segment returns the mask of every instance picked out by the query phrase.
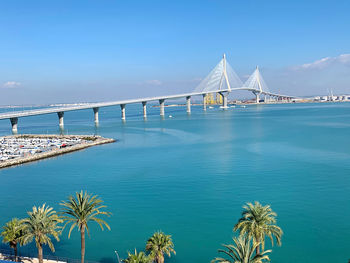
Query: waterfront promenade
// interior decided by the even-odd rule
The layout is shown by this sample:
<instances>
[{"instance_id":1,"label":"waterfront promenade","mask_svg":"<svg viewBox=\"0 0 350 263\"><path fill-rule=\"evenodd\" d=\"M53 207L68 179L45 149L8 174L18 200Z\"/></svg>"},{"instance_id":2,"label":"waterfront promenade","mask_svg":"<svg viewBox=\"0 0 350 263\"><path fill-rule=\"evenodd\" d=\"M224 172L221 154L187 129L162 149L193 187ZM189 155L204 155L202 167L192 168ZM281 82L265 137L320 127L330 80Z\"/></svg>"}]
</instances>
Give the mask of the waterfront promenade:
<instances>
[{"instance_id":1,"label":"waterfront promenade","mask_svg":"<svg viewBox=\"0 0 350 263\"><path fill-rule=\"evenodd\" d=\"M38 258L22 256L20 257L19 258L19 262L26 263L39 263L39 262ZM15 259L13 255L12 254L10 255L2 253L0 253L0 260L9 261L7 262L15 261ZM54 258L56 259L45 259L44 258L43 263L66 263L69 261L60 261L59 258Z\"/></svg>"}]
</instances>

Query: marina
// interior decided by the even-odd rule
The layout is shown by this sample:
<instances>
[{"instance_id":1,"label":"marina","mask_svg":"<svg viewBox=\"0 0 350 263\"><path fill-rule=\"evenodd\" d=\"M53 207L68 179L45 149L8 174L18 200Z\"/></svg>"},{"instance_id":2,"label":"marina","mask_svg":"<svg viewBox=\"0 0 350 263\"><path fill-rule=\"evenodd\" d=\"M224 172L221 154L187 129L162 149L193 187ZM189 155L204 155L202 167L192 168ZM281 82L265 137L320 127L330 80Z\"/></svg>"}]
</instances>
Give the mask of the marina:
<instances>
[{"instance_id":1,"label":"marina","mask_svg":"<svg viewBox=\"0 0 350 263\"><path fill-rule=\"evenodd\" d=\"M0 168L11 166L38 160L55 156L74 151L80 150L91 146L114 142L114 139L107 139L100 136L90 136L68 135L16 135L10 136L0 137Z\"/></svg>"}]
</instances>

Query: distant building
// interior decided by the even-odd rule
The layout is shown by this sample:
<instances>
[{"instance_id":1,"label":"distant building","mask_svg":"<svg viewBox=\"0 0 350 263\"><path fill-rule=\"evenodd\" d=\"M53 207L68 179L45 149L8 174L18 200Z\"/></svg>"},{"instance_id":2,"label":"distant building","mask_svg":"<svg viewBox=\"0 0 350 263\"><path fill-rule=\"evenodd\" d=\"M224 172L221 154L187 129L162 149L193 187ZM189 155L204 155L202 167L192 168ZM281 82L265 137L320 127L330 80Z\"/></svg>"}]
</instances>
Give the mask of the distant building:
<instances>
[{"instance_id":1,"label":"distant building","mask_svg":"<svg viewBox=\"0 0 350 263\"><path fill-rule=\"evenodd\" d=\"M206 104L208 105L221 104L223 103L223 99L220 93L215 93L217 94L211 93L207 94L207 95L205 99Z\"/></svg>"},{"instance_id":2,"label":"distant building","mask_svg":"<svg viewBox=\"0 0 350 263\"><path fill-rule=\"evenodd\" d=\"M205 103L208 105L216 104L215 103L215 102L213 93L210 93L206 95L205 99Z\"/></svg>"},{"instance_id":3,"label":"distant building","mask_svg":"<svg viewBox=\"0 0 350 263\"><path fill-rule=\"evenodd\" d=\"M218 104L222 104L223 102L223 97L220 95L222 94L216 93L216 103Z\"/></svg>"}]
</instances>

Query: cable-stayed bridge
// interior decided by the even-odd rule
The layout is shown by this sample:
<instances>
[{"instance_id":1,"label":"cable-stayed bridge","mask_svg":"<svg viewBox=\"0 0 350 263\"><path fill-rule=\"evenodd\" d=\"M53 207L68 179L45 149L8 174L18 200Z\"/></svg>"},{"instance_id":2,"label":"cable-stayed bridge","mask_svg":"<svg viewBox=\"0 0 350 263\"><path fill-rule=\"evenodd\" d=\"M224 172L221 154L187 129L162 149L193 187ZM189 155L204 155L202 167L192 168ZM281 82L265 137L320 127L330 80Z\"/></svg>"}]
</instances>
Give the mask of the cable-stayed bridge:
<instances>
[{"instance_id":1,"label":"cable-stayed bridge","mask_svg":"<svg viewBox=\"0 0 350 263\"><path fill-rule=\"evenodd\" d=\"M126 120L126 105L129 104L142 103L143 109L143 115L145 119L147 116L147 110L146 106L147 102L155 101L159 101L160 115L165 116L164 104L165 100L186 98L186 107L187 113L191 113L191 97L196 96L203 96L203 110L206 110L206 96L209 94L216 93L221 95L223 99L222 109L227 109L227 96L232 92L240 90L244 90L252 92L256 98L256 103L260 103L260 95L266 96L264 101L266 101L266 97L270 97L286 99L288 100L294 98L294 96L283 95L270 92L257 67L253 73L245 83L242 82L230 65L226 62L226 56L224 55L223 57L213 70L208 74L192 92L180 94L164 96L150 97L117 101L94 103L89 103L76 106L70 106L21 111L0 114L0 120L5 119L9 119L12 126L12 131L15 135L19 129L17 127L19 118L39 115L57 113L59 121L59 126L62 130L64 126L64 114L65 112L89 109L93 109L95 125L98 125L99 121L99 108L121 105L121 116L122 120Z\"/></svg>"},{"instance_id":2,"label":"cable-stayed bridge","mask_svg":"<svg viewBox=\"0 0 350 263\"><path fill-rule=\"evenodd\" d=\"M293 96L279 94L270 92L257 66L256 70L253 73L247 80L244 84L242 82L231 66L227 63L225 54L222 59L211 72L207 75L195 89L194 92L222 93L235 91L239 90L243 90L250 91L256 96L256 103L259 103L261 95L279 98L287 98L285 99L296 98ZM227 104L222 106L227 106ZM224 103L226 103L224 99Z\"/></svg>"}]
</instances>

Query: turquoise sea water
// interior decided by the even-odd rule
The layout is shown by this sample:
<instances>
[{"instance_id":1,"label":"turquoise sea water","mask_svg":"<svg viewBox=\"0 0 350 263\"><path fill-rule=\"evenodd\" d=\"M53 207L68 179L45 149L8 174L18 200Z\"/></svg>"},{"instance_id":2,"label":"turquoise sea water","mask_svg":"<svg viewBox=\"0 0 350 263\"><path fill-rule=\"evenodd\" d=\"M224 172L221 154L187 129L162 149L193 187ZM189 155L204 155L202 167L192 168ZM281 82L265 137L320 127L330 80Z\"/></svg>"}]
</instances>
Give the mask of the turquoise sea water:
<instances>
[{"instance_id":1,"label":"turquoise sea water","mask_svg":"<svg viewBox=\"0 0 350 263\"><path fill-rule=\"evenodd\" d=\"M158 115L158 108L149 108L149 118L145 122L141 116L141 105L127 105L127 123L120 121L120 107L105 108L100 110L100 128L94 128L92 110L65 113L65 130L70 134L91 134L96 132L101 135L118 139L117 143L100 146L46 160L6 169L0 170L1 193L0 204L0 225L13 217L24 217L26 211L45 202L58 209L59 202L70 194L83 189L99 194L114 215L107 219L113 230L101 232L97 227L91 227L91 238L87 240L87 259L106 262L116 262L114 249L124 258L127 250L142 250L148 237L155 231L160 229L173 236L177 255L165 261L175 263L208 262L216 256L221 244L230 242L233 233L232 229L239 217L245 202L258 200L264 204L270 204L278 214L278 223L284 231L282 247L273 247L272 262L345 263L350 257L350 103L332 104L256 105L232 108L226 111L216 108L203 112L201 107L193 107L191 116L187 115L184 107L166 108L166 116L163 121ZM23 133L57 133L57 115L19 119L19 130ZM80 251L79 233L75 231L69 240L65 231L61 241L56 246L56 255L79 259ZM7 120L0 122L0 134L10 133L10 124Z\"/></svg>"}]
</instances>

